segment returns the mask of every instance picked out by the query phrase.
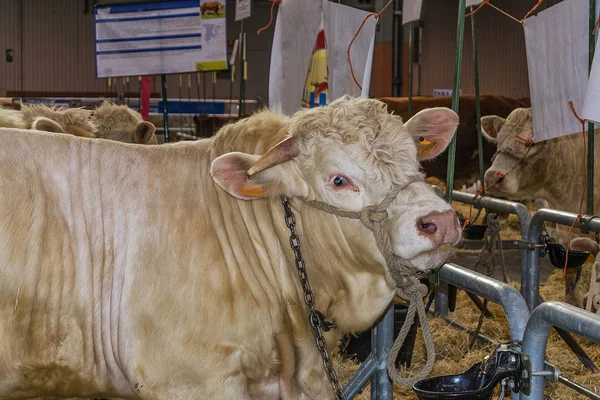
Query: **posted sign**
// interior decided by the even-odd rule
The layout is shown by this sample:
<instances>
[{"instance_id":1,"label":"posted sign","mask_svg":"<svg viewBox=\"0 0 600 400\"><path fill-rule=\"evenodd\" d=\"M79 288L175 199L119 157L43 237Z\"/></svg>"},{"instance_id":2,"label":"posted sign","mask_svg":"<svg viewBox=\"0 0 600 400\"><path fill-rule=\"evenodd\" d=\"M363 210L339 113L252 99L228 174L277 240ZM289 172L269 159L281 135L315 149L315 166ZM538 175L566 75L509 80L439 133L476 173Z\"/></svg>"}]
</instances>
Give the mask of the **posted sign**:
<instances>
[{"instance_id":1,"label":"posted sign","mask_svg":"<svg viewBox=\"0 0 600 400\"><path fill-rule=\"evenodd\" d=\"M182 0L106 6L96 6L95 11L95 32L96 74L98 78L108 77L162 74L227 69L227 52L225 6L225 0Z\"/></svg>"}]
</instances>

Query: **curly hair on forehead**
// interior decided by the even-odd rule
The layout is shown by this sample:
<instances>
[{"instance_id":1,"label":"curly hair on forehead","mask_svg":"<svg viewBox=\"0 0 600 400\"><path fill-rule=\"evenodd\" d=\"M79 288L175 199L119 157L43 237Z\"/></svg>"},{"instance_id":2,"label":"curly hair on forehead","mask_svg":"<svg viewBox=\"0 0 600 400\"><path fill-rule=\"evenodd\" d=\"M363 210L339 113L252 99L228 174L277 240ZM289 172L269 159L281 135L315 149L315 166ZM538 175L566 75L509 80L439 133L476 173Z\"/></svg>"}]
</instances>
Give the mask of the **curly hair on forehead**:
<instances>
[{"instance_id":1,"label":"curly hair on forehead","mask_svg":"<svg viewBox=\"0 0 600 400\"><path fill-rule=\"evenodd\" d=\"M506 123L513 125L521 126L525 124L526 122L531 121L532 117L531 108L517 108L510 113L506 119Z\"/></svg>"},{"instance_id":2,"label":"curly hair on forehead","mask_svg":"<svg viewBox=\"0 0 600 400\"><path fill-rule=\"evenodd\" d=\"M326 107L305 110L294 115L290 125L290 133L301 139L302 154L313 154L325 151L333 146L341 147L358 163L369 179L379 180L384 184L404 184L409 176L419 174L420 165L417 160L416 146L412 138L403 128L403 122L400 117L388 113L386 104L375 99L361 98L352 98L345 96L336 100Z\"/></svg>"}]
</instances>

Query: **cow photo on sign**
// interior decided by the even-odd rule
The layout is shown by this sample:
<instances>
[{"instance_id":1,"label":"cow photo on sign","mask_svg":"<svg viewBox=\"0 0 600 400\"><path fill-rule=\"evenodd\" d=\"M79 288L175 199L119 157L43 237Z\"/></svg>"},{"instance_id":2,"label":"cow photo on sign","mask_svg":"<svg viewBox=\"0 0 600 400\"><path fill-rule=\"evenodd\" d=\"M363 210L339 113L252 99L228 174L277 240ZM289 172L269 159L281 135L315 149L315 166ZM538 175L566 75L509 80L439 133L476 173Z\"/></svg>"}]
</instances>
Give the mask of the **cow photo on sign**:
<instances>
[{"instance_id":1,"label":"cow photo on sign","mask_svg":"<svg viewBox=\"0 0 600 400\"><path fill-rule=\"evenodd\" d=\"M406 122L387 112L385 104L373 99L343 97L324 107L301 110L290 118L268 110L224 127L211 139L156 146L146 146L47 133L27 134L13 128L0 130L0 399L39 397L88 397L154 399L333 399L333 394L314 341L280 197L288 197L316 307L335 327L324 334L331 352L343 335L368 329L391 302L397 287L370 230L357 220L337 216L313 207L314 202L353 212L381 202L389 193L398 192L385 211L383 227L391 242L393 256L415 274L443 265L462 236L455 212L424 182L419 160L436 157L448 144L458 124L458 116L446 107L423 110ZM439 142L427 155L417 156L418 138Z\"/></svg>"}]
</instances>

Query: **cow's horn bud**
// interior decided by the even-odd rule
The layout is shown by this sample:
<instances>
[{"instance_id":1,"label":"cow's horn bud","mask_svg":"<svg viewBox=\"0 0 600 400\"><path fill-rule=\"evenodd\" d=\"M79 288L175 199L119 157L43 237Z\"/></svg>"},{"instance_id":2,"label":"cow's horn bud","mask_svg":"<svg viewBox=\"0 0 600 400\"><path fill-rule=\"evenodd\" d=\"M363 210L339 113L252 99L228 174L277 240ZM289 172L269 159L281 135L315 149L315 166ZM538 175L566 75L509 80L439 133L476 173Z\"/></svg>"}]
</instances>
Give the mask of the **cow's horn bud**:
<instances>
[{"instance_id":1,"label":"cow's horn bud","mask_svg":"<svg viewBox=\"0 0 600 400\"><path fill-rule=\"evenodd\" d=\"M252 176L269 168L290 160L297 156L299 152L298 145L298 139L295 137L290 137L279 143L270 149L255 162L247 172L247 176Z\"/></svg>"}]
</instances>

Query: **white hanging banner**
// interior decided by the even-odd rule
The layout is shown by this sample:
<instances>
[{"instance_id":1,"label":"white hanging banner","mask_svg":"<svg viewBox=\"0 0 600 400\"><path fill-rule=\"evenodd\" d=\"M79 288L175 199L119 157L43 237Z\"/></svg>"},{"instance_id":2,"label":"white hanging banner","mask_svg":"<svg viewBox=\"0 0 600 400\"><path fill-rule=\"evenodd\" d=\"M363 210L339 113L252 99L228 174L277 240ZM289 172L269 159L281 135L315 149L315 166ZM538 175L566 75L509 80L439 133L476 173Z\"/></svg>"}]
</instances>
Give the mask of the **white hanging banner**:
<instances>
[{"instance_id":1,"label":"white hanging banner","mask_svg":"<svg viewBox=\"0 0 600 400\"><path fill-rule=\"evenodd\" d=\"M581 118L591 121L597 124L600 124L600 49L600 41L597 39L598 35L596 35L596 41L594 57L584 100L583 107L580 114ZM598 7L596 10L596 14L598 14Z\"/></svg>"},{"instance_id":2,"label":"white hanging banner","mask_svg":"<svg viewBox=\"0 0 600 400\"><path fill-rule=\"evenodd\" d=\"M251 0L236 0L236 4L235 19L236 22L242 20L251 16Z\"/></svg>"},{"instance_id":3,"label":"white hanging banner","mask_svg":"<svg viewBox=\"0 0 600 400\"><path fill-rule=\"evenodd\" d=\"M402 19L402 23L403 25L407 23L415 21L420 20L421 16L422 8L422 4L423 0L403 0Z\"/></svg>"},{"instance_id":4,"label":"white hanging banner","mask_svg":"<svg viewBox=\"0 0 600 400\"><path fill-rule=\"evenodd\" d=\"M291 115L302 107L311 107L324 105L346 94L353 96L361 96L361 90L353 79L347 54L349 44L363 21L370 13L340 4L319 0L305 0L301 1L284 1L280 3L275 29L271 59L269 86L269 106L278 109L286 115ZM370 71L374 50L374 41L376 29L376 19L371 17L365 23L351 48L351 60L355 78L368 94L371 76Z\"/></svg>"},{"instance_id":5,"label":"white hanging banner","mask_svg":"<svg viewBox=\"0 0 600 400\"><path fill-rule=\"evenodd\" d=\"M581 131L581 125L570 110L568 103L571 99L576 109L581 111L588 82L588 25L589 7L588 0L565 0L525 20L524 27L533 122L534 140L538 142L579 132Z\"/></svg>"},{"instance_id":6,"label":"white hanging banner","mask_svg":"<svg viewBox=\"0 0 600 400\"><path fill-rule=\"evenodd\" d=\"M361 90L353 79L348 58L348 46L363 21L370 13L341 4L329 2L326 16L325 35L327 42L328 74L330 101L346 94L354 96L361 96ZM373 53L371 49L374 45L374 39L376 31L376 21L374 17L368 18L359 34L353 43L350 52L354 76L361 86L365 86L365 81L370 84L370 66L372 62Z\"/></svg>"},{"instance_id":7,"label":"white hanging banner","mask_svg":"<svg viewBox=\"0 0 600 400\"><path fill-rule=\"evenodd\" d=\"M475 6L480 4L484 0L466 0L466 6L467 8L471 6Z\"/></svg>"},{"instance_id":8,"label":"white hanging banner","mask_svg":"<svg viewBox=\"0 0 600 400\"><path fill-rule=\"evenodd\" d=\"M309 62L322 19L323 4L322 0L303 0L301 1L282 1L279 5L273 40L271 57L269 83L269 101L270 107L279 109L283 114L291 115L301 108L301 102Z\"/></svg>"}]
</instances>

